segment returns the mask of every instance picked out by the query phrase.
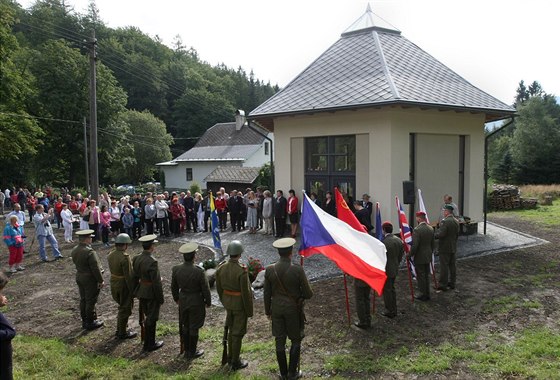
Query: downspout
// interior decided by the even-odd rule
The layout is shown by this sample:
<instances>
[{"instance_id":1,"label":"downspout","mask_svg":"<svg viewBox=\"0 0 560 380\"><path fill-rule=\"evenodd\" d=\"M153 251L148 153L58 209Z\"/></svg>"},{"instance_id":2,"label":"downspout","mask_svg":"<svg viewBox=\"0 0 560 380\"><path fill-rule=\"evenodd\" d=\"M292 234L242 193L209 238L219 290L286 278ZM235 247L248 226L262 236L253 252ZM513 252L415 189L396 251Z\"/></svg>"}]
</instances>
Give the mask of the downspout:
<instances>
[{"instance_id":1,"label":"downspout","mask_svg":"<svg viewBox=\"0 0 560 380\"><path fill-rule=\"evenodd\" d=\"M484 191L483 201L484 219L484 235L486 235L487 229L487 222L488 204L487 206L488 198L487 192L488 186L488 144L489 138L502 131L507 127L511 125L514 121L515 116L512 116L510 121L504 125L496 129L490 133L485 137L484 150L484 178L485 182Z\"/></svg>"}]
</instances>

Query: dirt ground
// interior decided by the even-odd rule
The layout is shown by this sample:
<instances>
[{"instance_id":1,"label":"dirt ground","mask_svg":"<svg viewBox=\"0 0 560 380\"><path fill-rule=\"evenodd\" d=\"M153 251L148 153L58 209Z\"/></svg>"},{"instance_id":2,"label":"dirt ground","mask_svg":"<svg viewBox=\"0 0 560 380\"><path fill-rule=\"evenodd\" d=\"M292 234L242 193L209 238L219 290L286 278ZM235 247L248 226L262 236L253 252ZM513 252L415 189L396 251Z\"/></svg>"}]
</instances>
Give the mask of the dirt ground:
<instances>
[{"instance_id":1,"label":"dirt ground","mask_svg":"<svg viewBox=\"0 0 560 380\"><path fill-rule=\"evenodd\" d=\"M451 342L472 331L498 333L507 338L527 326L550 326L558 329L560 297L557 286L560 282L560 255L556 247L560 241L559 231L521 221L512 216L491 220L507 227L549 240L551 244L460 261L456 290L433 294L430 303L411 302L406 272L400 272L397 281L399 315L394 319L386 319L379 314L383 309L383 301L377 297L372 329L365 331L347 325L343 278L334 278L313 283L314 297L308 302L306 311L308 322L302 357L302 367L309 377L327 377L336 376L359 378L367 377L406 378L405 374L391 373L361 375L352 371L337 373L325 368L325 361L333 354L349 354L374 358L396 352L404 346L412 353L421 346L436 346L444 341ZM33 248L25 258L26 271L13 275L5 292L10 301L6 314L20 334L59 338L68 343L95 353L150 361L164 367L172 373L188 369L188 365L178 355L180 338L172 334L162 337L166 344L160 351L147 354L142 352L139 340L121 342L114 339L116 308L107 286L102 290L97 307L99 317L105 321L105 327L89 333L82 331L79 316L77 288L74 279L75 269L70 258L71 245L62 243L61 248L66 259L44 264L38 260L36 241ZM183 259L177 252L178 242L160 242L156 253L164 283L165 301L161 311L160 321L167 325L177 325L177 308L172 299L170 288L171 268ZM249 331L244 342L271 342L269 323L264 315L262 299L255 302L255 315L249 322ZM529 311L520 307L501 313L487 307L492 301L514 294L522 300L540 302L542 307ZM272 377L273 349L271 344L267 365L259 362L261 356L252 352L244 353L251 363L244 375ZM219 368L219 337L200 341L207 352L205 363ZM208 312L206 326L218 328L222 325L225 313L222 308L213 306ZM435 378L478 378L466 369L458 365ZM108 249L98 246L97 249L106 269ZM0 262L5 271L7 264L7 250L3 247ZM350 300L353 322L355 318L352 285L349 281ZM136 307L129 325L138 329ZM212 255L206 250L196 259L201 262ZM137 254L142 249L136 241L129 250ZM539 286L533 286L536 274L544 274L538 278ZM33 236L32 227L27 227L27 236ZM62 242L62 230L57 230L58 240ZM108 269L104 274L108 282Z\"/></svg>"}]
</instances>

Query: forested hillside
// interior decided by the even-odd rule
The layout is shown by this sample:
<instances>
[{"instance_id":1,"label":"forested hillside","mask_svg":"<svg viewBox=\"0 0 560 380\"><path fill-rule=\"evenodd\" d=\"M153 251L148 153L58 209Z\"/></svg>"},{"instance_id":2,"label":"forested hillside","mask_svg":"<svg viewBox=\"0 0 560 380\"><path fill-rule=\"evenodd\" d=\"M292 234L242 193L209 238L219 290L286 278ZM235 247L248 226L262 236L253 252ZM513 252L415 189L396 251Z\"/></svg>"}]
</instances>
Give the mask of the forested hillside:
<instances>
[{"instance_id":1,"label":"forested hillside","mask_svg":"<svg viewBox=\"0 0 560 380\"><path fill-rule=\"evenodd\" d=\"M216 122L233 121L235 109L243 109L249 112L277 91L278 87L262 82L240 67L235 69L222 65L212 66L199 57L195 49L185 47L181 39L177 37L172 48L165 45L156 37L150 37L134 26L114 29L107 27L91 8L88 14L79 14L59 0L38 1L29 9L24 9L12 0L0 0L0 161L0 173L4 181L17 184L85 185L85 175L83 118L89 119L89 46L95 29L97 41L97 87L99 143L99 171L101 183L136 182L151 179L154 174L154 163L175 157L195 144L197 138Z\"/></svg>"}]
</instances>

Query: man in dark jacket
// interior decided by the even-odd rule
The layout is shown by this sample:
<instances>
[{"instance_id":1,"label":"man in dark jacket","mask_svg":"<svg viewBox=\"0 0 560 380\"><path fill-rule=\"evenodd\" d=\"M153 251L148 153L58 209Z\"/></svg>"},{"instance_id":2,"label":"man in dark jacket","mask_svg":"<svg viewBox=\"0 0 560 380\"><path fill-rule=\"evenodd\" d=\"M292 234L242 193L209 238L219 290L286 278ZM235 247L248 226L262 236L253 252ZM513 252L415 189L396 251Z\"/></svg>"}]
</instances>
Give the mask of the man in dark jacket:
<instances>
[{"instance_id":1,"label":"man in dark jacket","mask_svg":"<svg viewBox=\"0 0 560 380\"><path fill-rule=\"evenodd\" d=\"M384 236L383 242L387 250L386 254L387 258L386 266L385 270L387 278L383 291L385 310L382 315L393 319L397 314L397 309L395 285L395 281L404 252L403 244L401 239L393 235L393 225L387 221L382 224Z\"/></svg>"},{"instance_id":2,"label":"man in dark jacket","mask_svg":"<svg viewBox=\"0 0 560 380\"><path fill-rule=\"evenodd\" d=\"M174 301L179 305L179 321L181 328L182 337L185 347L185 357L188 359L198 358L204 354L204 350L197 350L197 346L199 337L199 330L204 324L206 313L206 307L211 306L211 297L209 285L204 270L194 264L195 255L198 250L198 244L190 242L184 244L179 248L179 252L183 254L184 263L173 267L172 272L171 288Z\"/></svg>"},{"instance_id":3,"label":"man in dark jacket","mask_svg":"<svg viewBox=\"0 0 560 380\"><path fill-rule=\"evenodd\" d=\"M430 300L429 268L432 260L432 254L435 244L433 228L426 223L426 214L419 210L416 214L416 219L418 224L413 231L413 238L412 247L410 253L410 257L414 258L414 263L416 270L418 287L420 295L416 296L415 298L421 301L426 301Z\"/></svg>"},{"instance_id":4,"label":"man in dark jacket","mask_svg":"<svg viewBox=\"0 0 560 380\"><path fill-rule=\"evenodd\" d=\"M15 329L2 313L0 313L0 379L5 380L13 380L12 361L12 339L15 337L16 333ZM4 273L0 271L0 307L6 306L8 302L7 298L1 293L8 282L8 278Z\"/></svg>"},{"instance_id":5,"label":"man in dark jacket","mask_svg":"<svg viewBox=\"0 0 560 380\"><path fill-rule=\"evenodd\" d=\"M276 194L276 198L274 202L274 212L276 231L276 237L283 237L285 232L286 225L287 209L287 201L283 194L283 190L277 190Z\"/></svg>"},{"instance_id":6,"label":"man in dark jacket","mask_svg":"<svg viewBox=\"0 0 560 380\"><path fill-rule=\"evenodd\" d=\"M445 204L443 211L444 219L439 223L439 228L435 234L435 238L439 240L439 247L438 249L440 261L440 265L439 290L445 291L448 287L454 290L456 282L456 262L457 242L459 231L459 224L453 215L454 209L452 205Z\"/></svg>"},{"instance_id":7,"label":"man in dark jacket","mask_svg":"<svg viewBox=\"0 0 560 380\"><path fill-rule=\"evenodd\" d=\"M304 327L303 300L309 299L314 295L302 267L291 263L293 245L297 242L292 238L284 238L274 241L273 246L279 251L280 261L266 267L264 289L264 299L265 313L272 322L272 333L275 338L276 348L276 355L282 379L295 379L301 377L298 367L300 358L301 342L304 336ZM286 356L286 341L288 337L291 342L289 367Z\"/></svg>"}]
</instances>

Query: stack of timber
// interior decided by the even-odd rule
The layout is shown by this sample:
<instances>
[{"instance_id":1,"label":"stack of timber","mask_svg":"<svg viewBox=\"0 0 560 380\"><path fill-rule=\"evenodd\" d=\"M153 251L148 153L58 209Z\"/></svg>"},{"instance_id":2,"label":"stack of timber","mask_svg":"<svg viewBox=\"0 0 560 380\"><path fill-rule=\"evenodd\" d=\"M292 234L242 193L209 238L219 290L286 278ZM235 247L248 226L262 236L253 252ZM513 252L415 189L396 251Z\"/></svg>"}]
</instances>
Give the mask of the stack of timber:
<instances>
[{"instance_id":1,"label":"stack of timber","mask_svg":"<svg viewBox=\"0 0 560 380\"><path fill-rule=\"evenodd\" d=\"M521 208L522 206L519 189L517 186L509 185L492 185L492 191L489 195L489 205L491 209L496 210L505 210Z\"/></svg>"}]
</instances>

